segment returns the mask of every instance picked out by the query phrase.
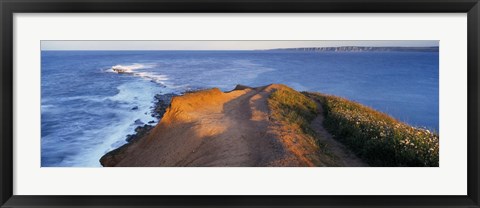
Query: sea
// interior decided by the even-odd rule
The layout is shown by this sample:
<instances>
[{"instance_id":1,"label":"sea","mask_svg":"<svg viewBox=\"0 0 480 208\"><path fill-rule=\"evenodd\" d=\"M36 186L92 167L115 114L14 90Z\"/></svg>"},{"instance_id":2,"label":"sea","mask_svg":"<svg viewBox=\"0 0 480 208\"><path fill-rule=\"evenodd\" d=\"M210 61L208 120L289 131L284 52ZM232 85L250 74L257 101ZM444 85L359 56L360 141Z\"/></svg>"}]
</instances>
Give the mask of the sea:
<instances>
[{"instance_id":1,"label":"sea","mask_svg":"<svg viewBox=\"0 0 480 208\"><path fill-rule=\"evenodd\" d=\"M126 136L134 133L135 128L150 122L153 126L159 121L151 115L155 95L173 93L181 94L186 91L217 87L224 91L232 90L237 84L252 86L260 86L276 83L285 84L299 91L311 91L340 96L364 104L411 125L439 132L439 52L329 52L267 51L41 51L41 167L101 167L99 160L102 155L126 143ZM117 73L114 69L120 69L128 73Z\"/></svg>"}]
</instances>

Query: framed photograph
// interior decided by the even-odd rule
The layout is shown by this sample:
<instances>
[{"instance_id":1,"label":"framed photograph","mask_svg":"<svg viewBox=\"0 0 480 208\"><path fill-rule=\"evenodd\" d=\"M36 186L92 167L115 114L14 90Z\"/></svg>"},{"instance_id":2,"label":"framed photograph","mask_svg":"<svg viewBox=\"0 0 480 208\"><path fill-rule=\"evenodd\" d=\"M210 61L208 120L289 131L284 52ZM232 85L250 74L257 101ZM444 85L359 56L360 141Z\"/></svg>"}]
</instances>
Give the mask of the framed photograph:
<instances>
[{"instance_id":1,"label":"framed photograph","mask_svg":"<svg viewBox=\"0 0 480 208\"><path fill-rule=\"evenodd\" d=\"M267 207L438 207L479 207L479 122L479 0L389 1L293 1L271 0L247 1L163 1L96 0L90 1L6 1L1 1L1 106L0 203L1 207Z\"/></svg>"}]
</instances>

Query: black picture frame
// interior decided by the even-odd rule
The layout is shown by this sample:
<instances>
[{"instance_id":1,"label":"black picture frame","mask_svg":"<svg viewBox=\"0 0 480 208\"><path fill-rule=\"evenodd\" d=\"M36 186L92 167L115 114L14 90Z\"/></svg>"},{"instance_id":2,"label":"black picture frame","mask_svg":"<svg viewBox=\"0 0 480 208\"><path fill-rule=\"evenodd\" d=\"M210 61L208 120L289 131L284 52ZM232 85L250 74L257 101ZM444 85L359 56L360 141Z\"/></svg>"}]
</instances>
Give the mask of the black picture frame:
<instances>
[{"instance_id":1,"label":"black picture frame","mask_svg":"<svg viewBox=\"0 0 480 208\"><path fill-rule=\"evenodd\" d=\"M0 56L1 70L1 86L0 95L1 105L0 154L0 207L148 207L308 207L370 207L375 206L392 207L479 207L479 121L479 58L479 21L480 5L478 0L410 0L406 1L394 0L270 0L157 0L86 0L82 1L74 0L0 0L1 22L1 52ZM158 12L173 13L207 12L218 13L284 13L316 13L320 12L339 13L467 13L468 23L468 158L468 194L464 196L351 196L166 196L36 196L13 195L13 151L12 146L14 137L13 132L13 110L16 106L13 102L13 13L118 13L154 13Z\"/></svg>"}]
</instances>

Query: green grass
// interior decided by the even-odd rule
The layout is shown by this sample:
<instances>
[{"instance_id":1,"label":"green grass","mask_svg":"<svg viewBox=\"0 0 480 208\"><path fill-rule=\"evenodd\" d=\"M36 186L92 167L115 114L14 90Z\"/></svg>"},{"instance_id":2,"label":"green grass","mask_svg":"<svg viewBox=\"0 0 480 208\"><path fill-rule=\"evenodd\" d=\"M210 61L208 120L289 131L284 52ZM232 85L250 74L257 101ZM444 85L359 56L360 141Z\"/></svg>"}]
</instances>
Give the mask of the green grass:
<instances>
[{"instance_id":1,"label":"green grass","mask_svg":"<svg viewBox=\"0 0 480 208\"><path fill-rule=\"evenodd\" d=\"M304 142L310 144L317 151L316 155L310 157L320 165L320 164L328 166L341 166L336 162L337 157L330 151L326 144L320 140L320 135L311 128L311 123L318 115L318 107L316 102L303 94L283 85L283 86L272 93L268 100L268 104L270 112L270 116L273 117L273 120L281 122L284 130L291 131L301 136L297 138L302 138ZM319 157L321 161L317 161Z\"/></svg>"},{"instance_id":2,"label":"green grass","mask_svg":"<svg viewBox=\"0 0 480 208\"><path fill-rule=\"evenodd\" d=\"M342 98L315 93L308 93L309 96L319 101L324 109L324 126L335 138L343 143L371 166L406 166L410 167L423 166L435 167L439 165L439 138L438 134L424 129L413 127L398 121L387 115L357 103Z\"/></svg>"},{"instance_id":3,"label":"green grass","mask_svg":"<svg viewBox=\"0 0 480 208\"><path fill-rule=\"evenodd\" d=\"M274 119L284 122L297 127L304 133L308 134L313 135L313 130L311 130L310 125L311 121L317 116L317 106L315 102L305 95L285 86L279 89L278 89L271 94L268 100L269 108Z\"/></svg>"}]
</instances>

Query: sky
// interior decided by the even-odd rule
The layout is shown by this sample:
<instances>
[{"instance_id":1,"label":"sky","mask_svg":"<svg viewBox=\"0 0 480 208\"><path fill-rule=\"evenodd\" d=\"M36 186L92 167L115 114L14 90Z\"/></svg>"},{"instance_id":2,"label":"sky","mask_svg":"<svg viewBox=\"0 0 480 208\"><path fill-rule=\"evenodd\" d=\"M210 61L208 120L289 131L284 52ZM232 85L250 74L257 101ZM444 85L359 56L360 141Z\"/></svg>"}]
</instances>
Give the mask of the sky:
<instances>
[{"instance_id":1,"label":"sky","mask_svg":"<svg viewBox=\"0 0 480 208\"><path fill-rule=\"evenodd\" d=\"M439 46L439 41L435 40L412 40L390 41L386 40L372 41L107 41L103 40L97 41L55 41L49 40L47 41L41 41L41 50L256 50L282 48L313 47L327 47L350 46L370 46L379 47L383 46L414 47Z\"/></svg>"}]
</instances>

